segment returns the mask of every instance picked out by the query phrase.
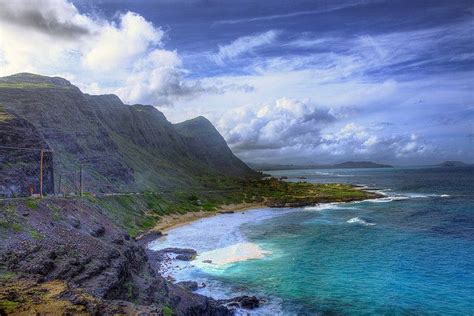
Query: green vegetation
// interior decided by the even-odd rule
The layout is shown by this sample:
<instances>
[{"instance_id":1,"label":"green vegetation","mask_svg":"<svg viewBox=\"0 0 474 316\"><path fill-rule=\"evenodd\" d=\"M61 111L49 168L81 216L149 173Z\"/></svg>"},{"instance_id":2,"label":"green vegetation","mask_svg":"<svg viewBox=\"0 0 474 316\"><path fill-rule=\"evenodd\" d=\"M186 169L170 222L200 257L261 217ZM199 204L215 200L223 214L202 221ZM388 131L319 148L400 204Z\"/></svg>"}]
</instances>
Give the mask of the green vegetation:
<instances>
[{"instance_id":1,"label":"green vegetation","mask_svg":"<svg viewBox=\"0 0 474 316\"><path fill-rule=\"evenodd\" d=\"M171 307L167 306L164 306L162 312L163 310L163 315L166 316L171 316L173 315L173 311Z\"/></svg>"},{"instance_id":2,"label":"green vegetation","mask_svg":"<svg viewBox=\"0 0 474 316\"><path fill-rule=\"evenodd\" d=\"M15 232L19 232L23 230L23 226L18 223L18 218L16 215L14 206L10 204L8 204L1 208L1 212L2 218L0 218L0 229L8 230L12 230Z\"/></svg>"},{"instance_id":3,"label":"green vegetation","mask_svg":"<svg viewBox=\"0 0 474 316\"><path fill-rule=\"evenodd\" d=\"M4 109L0 104L0 122L5 121L7 121L13 118L13 116L4 110Z\"/></svg>"},{"instance_id":4,"label":"green vegetation","mask_svg":"<svg viewBox=\"0 0 474 316\"><path fill-rule=\"evenodd\" d=\"M68 87L63 87L59 86L49 83L38 83L20 82L16 83L10 82L0 82L0 89L10 88L11 89L46 89L51 88L68 89Z\"/></svg>"},{"instance_id":5,"label":"green vegetation","mask_svg":"<svg viewBox=\"0 0 474 316\"><path fill-rule=\"evenodd\" d=\"M32 230L29 232L31 237L36 240L41 240L45 237L42 234L35 230Z\"/></svg>"},{"instance_id":6,"label":"green vegetation","mask_svg":"<svg viewBox=\"0 0 474 316\"><path fill-rule=\"evenodd\" d=\"M132 194L128 195L119 195L113 196L95 197L93 203L101 206L113 220L125 228L133 238L142 232L154 227L159 220L161 216L176 214L183 214L189 212L205 210L216 210L215 205L208 202L201 205L201 201L191 194L187 193L178 192L174 194L160 194L152 192L145 192L147 193L136 195ZM92 202L89 198L87 199Z\"/></svg>"},{"instance_id":7,"label":"green vegetation","mask_svg":"<svg viewBox=\"0 0 474 316\"><path fill-rule=\"evenodd\" d=\"M38 208L39 200L34 198L29 198L26 203L26 206L31 209L33 210Z\"/></svg>"},{"instance_id":8,"label":"green vegetation","mask_svg":"<svg viewBox=\"0 0 474 316\"><path fill-rule=\"evenodd\" d=\"M134 237L155 226L162 216L202 211L215 212L223 205L246 203L262 204L275 207L287 206L310 205L325 202L346 202L354 200L359 200L372 197L370 194L350 185L342 184L315 184L300 182L284 182L273 178L269 179L258 179L243 181L237 181L231 178L219 178L212 183L219 188L214 190L179 191L166 193L146 192L142 194L116 195L99 197L87 196L87 200L102 207L106 211L108 216L125 229Z\"/></svg>"},{"instance_id":9,"label":"green vegetation","mask_svg":"<svg viewBox=\"0 0 474 316\"><path fill-rule=\"evenodd\" d=\"M353 186L345 184L316 184L301 182L287 182L279 181L276 179L272 178L270 179L249 181L244 185L243 190L244 200L247 202L257 202L263 198L268 205L297 204L314 204L324 202L344 202L363 199L368 197L368 193L360 190Z\"/></svg>"},{"instance_id":10,"label":"green vegetation","mask_svg":"<svg viewBox=\"0 0 474 316\"><path fill-rule=\"evenodd\" d=\"M4 270L3 268L0 268L0 282L10 281L16 277L16 274L12 272Z\"/></svg>"},{"instance_id":11,"label":"green vegetation","mask_svg":"<svg viewBox=\"0 0 474 316\"><path fill-rule=\"evenodd\" d=\"M14 312L20 303L18 302L7 300L1 300L0 303L0 310L2 310L7 314Z\"/></svg>"}]
</instances>

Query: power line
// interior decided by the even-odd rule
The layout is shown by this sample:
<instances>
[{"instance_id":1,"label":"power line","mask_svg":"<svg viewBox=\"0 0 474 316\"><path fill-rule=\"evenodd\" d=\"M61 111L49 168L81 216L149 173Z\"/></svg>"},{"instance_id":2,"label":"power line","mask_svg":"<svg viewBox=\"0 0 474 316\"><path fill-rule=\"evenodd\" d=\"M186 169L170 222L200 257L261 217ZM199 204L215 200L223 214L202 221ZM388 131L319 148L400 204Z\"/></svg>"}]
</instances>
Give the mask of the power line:
<instances>
[{"instance_id":1,"label":"power line","mask_svg":"<svg viewBox=\"0 0 474 316\"><path fill-rule=\"evenodd\" d=\"M1 146L0 144L0 148L9 149L25 150L38 151L45 149L43 148L34 148L28 147L30 148L25 147L21 147L5 146ZM48 151L50 151L49 149Z\"/></svg>"}]
</instances>

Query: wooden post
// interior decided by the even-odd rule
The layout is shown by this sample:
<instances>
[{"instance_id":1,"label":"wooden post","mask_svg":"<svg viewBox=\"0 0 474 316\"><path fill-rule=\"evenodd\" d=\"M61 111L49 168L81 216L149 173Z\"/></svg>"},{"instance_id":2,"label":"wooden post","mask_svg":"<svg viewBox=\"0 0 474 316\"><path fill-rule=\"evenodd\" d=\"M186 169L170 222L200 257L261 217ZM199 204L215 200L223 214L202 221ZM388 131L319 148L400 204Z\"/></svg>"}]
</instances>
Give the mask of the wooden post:
<instances>
[{"instance_id":1,"label":"wooden post","mask_svg":"<svg viewBox=\"0 0 474 316\"><path fill-rule=\"evenodd\" d=\"M58 194L61 195L61 181L62 177L63 176L59 175L58 188Z\"/></svg>"},{"instance_id":2,"label":"wooden post","mask_svg":"<svg viewBox=\"0 0 474 316\"><path fill-rule=\"evenodd\" d=\"M45 150L41 149L40 154L40 167L39 184L39 191L40 197L43 197L43 161L44 151Z\"/></svg>"}]
</instances>

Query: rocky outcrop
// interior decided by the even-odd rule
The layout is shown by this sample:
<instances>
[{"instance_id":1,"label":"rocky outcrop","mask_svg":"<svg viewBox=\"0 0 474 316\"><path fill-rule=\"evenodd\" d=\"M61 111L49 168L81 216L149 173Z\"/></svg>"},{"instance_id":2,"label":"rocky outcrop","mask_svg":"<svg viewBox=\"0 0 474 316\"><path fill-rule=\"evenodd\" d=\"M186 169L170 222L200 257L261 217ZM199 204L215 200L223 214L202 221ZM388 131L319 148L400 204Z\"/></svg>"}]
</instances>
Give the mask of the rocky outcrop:
<instances>
[{"instance_id":1,"label":"rocky outcrop","mask_svg":"<svg viewBox=\"0 0 474 316\"><path fill-rule=\"evenodd\" d=\"M75 304L83 304L90 313L113 314L112 311L133 310L140 312L161 312L164 307L169 308L179 315L231 315L232 311L226 308L223 304L201 295L193 294L187 286L172 284L159 275L153 267L143 247L105 216L100 208L84 199L42 199L29 204L23 201L1 202L0 220L3 224L0 228L0 269L14 272L26 279L41 283L63 280L71 289L79 289L94 299L85 299L75 291L63 293L61 297ZM196 254L192 250L169 249L176 254L183 256L183 260L188 260ZM26 211L29 215L23 216Z\"/></svg>"},{"instance_id":2,"label":"rocky outcrop","mask_svg":"<svg viewBox=\"0 0 474 316\"><path fill-rule=\"evenodd\" d=\"M177 285L192 292L195 291L199 289L198 283L195 281L180 281L182 282L177 282L176 285Z\"/></svg>"},{"instance_id":3,"label":"rocky outcrop","mask_svg":"<svg viewBox=\"0 0 474 316\"><path fill-rule=\"evenodd\" d=\"M257 297L253 296L238 296L240 297L235 297L230 299L226 299L220 300L218 302L228 307L235 308L254 309L259 307L260 305L260 301Z\"/></svg>"},{"instance_id":4,"label":"rocky outcrop","mask_svg":"<svg viewBox=\"0 0 474 316\"><path fill-rule=\"evenodd\" d=\"M185 261L189 261L194 260L195 256L196 257L197 253L194 249L178 248L166 248L160 250L156 252L156 256L160 259L158 260L163 260L168 254L172 254L175 255L175 259L178 260Z\"/></svg>"}]
</instances>

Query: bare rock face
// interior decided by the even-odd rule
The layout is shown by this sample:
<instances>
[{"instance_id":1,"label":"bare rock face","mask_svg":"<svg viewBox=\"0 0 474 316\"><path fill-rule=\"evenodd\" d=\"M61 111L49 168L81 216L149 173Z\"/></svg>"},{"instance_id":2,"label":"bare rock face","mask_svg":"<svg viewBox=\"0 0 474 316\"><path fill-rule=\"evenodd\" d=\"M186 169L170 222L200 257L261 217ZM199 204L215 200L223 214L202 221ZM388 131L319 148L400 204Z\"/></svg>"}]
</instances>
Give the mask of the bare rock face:
<instances>
[{"instance_id":1,"label":"bare rock face","mask_svg":"<svg viewBox=\"0 0 474 316\"><path fill-rule=\"evenodd\" d=\"M6 111L0 104L0 196L4 196L11 197L23 193L28 194L30 190L34 193L39 193L40 155L41 149L50 150L49 146L44 139L42 134L30 123L26 120L13 113ZM49 151L44 153L43 188L43 193L47 194L54 192L53 167L52 155Z\"/></svg>"}]
</instances>

